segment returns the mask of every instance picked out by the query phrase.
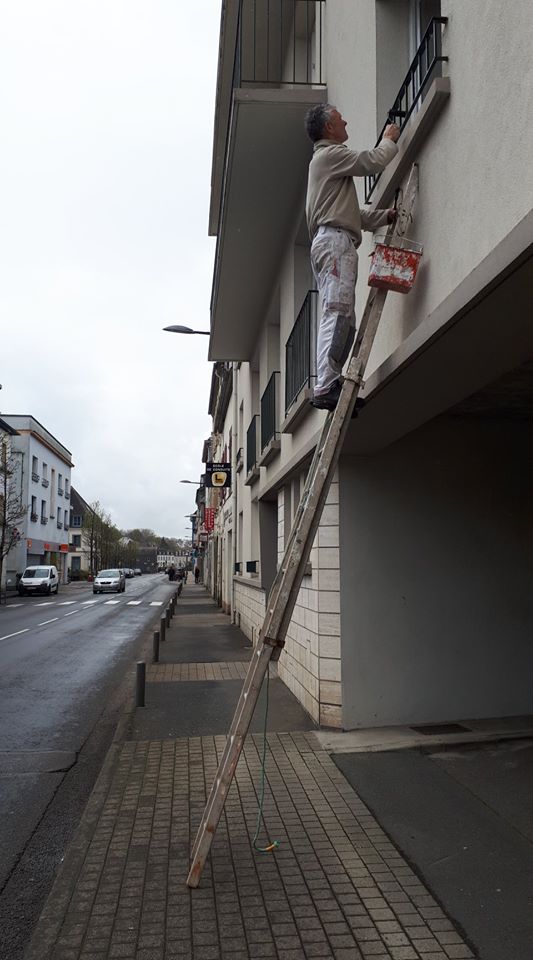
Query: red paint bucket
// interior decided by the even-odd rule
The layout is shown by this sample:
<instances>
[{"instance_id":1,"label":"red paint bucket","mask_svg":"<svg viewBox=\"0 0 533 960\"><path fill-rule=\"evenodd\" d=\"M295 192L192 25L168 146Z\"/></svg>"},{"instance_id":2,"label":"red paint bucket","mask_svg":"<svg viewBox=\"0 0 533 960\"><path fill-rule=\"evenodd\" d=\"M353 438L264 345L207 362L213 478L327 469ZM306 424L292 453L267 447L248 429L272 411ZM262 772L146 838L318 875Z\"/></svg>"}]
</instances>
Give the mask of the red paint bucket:
<instances>
[{"instance_id":1,"label":"red paint bucket","mask_svg":"<svg viewBox=\"0 0 533 960\"><path fill-rule=\"evenodd\" d=\"M368 285L395 292L407 293L412 289L422 254L422 245L414 241L401 238L395 240L393 245L380 241L376 243L371 259Z\"/></svg>"}]
</instances>

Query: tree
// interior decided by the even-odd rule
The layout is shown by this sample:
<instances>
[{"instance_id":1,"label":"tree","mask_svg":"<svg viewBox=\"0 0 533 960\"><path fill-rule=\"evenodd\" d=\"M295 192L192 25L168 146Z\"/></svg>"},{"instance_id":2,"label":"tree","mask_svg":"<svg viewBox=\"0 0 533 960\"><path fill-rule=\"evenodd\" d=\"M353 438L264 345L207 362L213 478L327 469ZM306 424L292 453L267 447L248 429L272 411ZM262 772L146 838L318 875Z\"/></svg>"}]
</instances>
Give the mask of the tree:
<instances>
[{"instance_id":1,"label":"tree","mask_svg":"<svg viewBox=\"0 0 533 960\"><path fill-rule=\"evenodd\" d=\"M4 561L11 550L21 538L19 526L27 512L27 505L23 503L22 496L17 494L14 481L17 470L18 463L12 451L7 436L0 433L0 604L5 597L5 592L3 588L3 575Z\"/></svg>"}]
</instances>

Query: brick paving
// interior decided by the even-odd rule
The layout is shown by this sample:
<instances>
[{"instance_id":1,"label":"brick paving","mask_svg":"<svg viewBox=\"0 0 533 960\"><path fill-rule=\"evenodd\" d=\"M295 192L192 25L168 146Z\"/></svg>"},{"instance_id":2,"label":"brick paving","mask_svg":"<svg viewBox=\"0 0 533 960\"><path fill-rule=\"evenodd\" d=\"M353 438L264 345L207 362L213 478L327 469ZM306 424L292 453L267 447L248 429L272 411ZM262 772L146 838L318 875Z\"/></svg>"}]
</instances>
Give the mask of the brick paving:
<instances>
[{"instance_id":1,"label":"brick paving","mask_svg":"<svg viewBox=\"0 0 533 960\"><path fill-rule=\"evenodd\" d=\"M204 681L220 681L232 679L244 679L250 662L229 661L228 662L173 664L160 664L149 666L146 671L147 681L152 682Z\"/></svg>"},{"instance_id":2,"label":"brick paving","mask_svg":"<svg viewBox=\"0 0 533 960\"><path fill-rule=\"evenodd\" d=\"M257 822L263 735L252 735L247 739L200 884L195 891L186 886L190 850L226 737L208 736L123 742L118 748L104 789L101 785L97 815L89 803L87 841L74 869L64 866L71 885L61 876L49 899L27 954L27 960L260 960L264 958L290 960L466 960L474 956L453 925L311 732L268 733L263 825L257 843L279 840L279 848L273 853L259 853L251 845ZM168 664L151 667L149 678L155 682L197 678L200 667L222 681L224 664L181 664L177 676L167 677ZM230 665L239 671L247 665L236 662Z\"/></svg>"}]
</instances>

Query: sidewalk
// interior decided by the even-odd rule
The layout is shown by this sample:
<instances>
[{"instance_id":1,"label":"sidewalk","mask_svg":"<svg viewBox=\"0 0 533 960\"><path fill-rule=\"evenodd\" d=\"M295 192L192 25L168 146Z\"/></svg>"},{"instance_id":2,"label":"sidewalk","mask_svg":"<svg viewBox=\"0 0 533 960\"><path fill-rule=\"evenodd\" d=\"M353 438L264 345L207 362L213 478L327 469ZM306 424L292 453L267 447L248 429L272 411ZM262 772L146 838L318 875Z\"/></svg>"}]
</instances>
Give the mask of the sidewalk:
<instances>
[{"instance_id":1,"label":"sidewalk","mask_svg":"<svg viewBox=\"0 0 533 960\"><path fill-rule=\"evenodd\" d=\"M114 743L26 954L26 960L219 960L254 960L258 958L333 960L462 960L474 956L450 920L388 838L313 733L313 724L289 691L274 675L270 680L265 818L269 839L281 841L275 853L260 854L251 847L257 819L264 713L263 691L199 888L191 891L186 885L190 851L242 684L243 673L252 651L249 642L208 597L203 586L186 585L157 664L147 668L146 707L133 711L123 739Z\"/></svg>"}]
</instances>

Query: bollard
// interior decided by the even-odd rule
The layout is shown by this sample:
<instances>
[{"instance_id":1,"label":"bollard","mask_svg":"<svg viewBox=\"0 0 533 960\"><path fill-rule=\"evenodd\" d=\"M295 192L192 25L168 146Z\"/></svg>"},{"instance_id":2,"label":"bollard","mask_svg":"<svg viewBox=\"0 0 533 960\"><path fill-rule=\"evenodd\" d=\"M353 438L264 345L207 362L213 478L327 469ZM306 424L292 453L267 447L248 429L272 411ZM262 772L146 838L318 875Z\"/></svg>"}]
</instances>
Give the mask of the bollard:
<instances>
[{"instance_id":1,"label":"bollard","mask_svg":"<svg viewBox=\"0 0 533 960\"><path fill-rule=\"evenodd\" d=\"M171 606L167 607L165 614L166 616L166 626L169 627L170 625L171 615L170 611L170 607Z\"/></svg>"},{"instance_id":2,"label":"bollard","mask_svg":"<svg viewBox=\"0 0 533 960\"><path fill-rule=\"evenodd\" d=\"M146 671L145 669L146 665L144 661L137 661L136 680L136 707L144 707L145 703L145 683Z\"/></svg>"},{"instance_id":3,"label":"bollard","mask_svg":"<svg viewBox=\"0 0 533 960\"><path fill-rule=\"evenodd\" d=\"M159 631L154 631L153 636L153 663L159 663L159 646L160 636Z\"/></svg>"},{"instance_id":4,"label":"bollard","mask_svg":"<svg viewBox=\"0 0 533 960\"><path fill-rule=\"evenodd\" d=\"M166 617L164 614L160 619L160 640L161 642L165 642L166 636Z\"/></svg>"}]
</instances>

